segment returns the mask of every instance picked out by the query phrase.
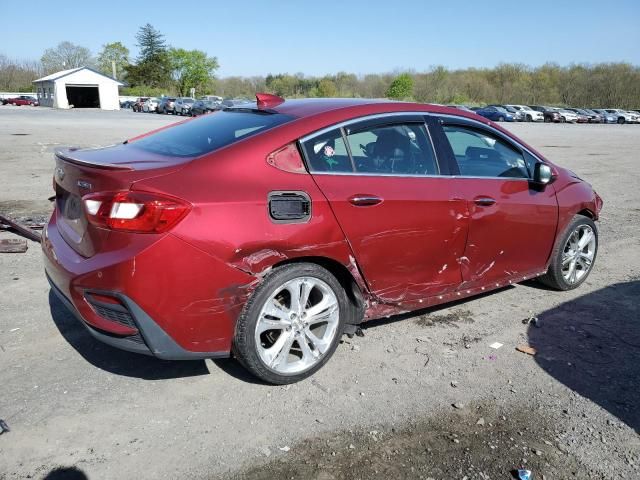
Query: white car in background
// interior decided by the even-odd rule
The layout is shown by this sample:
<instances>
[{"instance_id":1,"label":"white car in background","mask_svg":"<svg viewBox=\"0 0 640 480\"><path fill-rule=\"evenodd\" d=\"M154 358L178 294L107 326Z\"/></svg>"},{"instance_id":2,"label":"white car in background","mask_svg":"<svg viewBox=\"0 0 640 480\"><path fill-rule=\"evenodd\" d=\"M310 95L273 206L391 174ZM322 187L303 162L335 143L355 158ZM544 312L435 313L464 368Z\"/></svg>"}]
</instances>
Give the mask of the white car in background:
<instances>
[{"instance_id":1,"label":"white car in background","mask_svg":"<svg viewBox=\"0 0 640 480\"><path fill-rule=\"evenodd\" d=\"M534 110L530 107L525 105L505 105L511 107L517 110L522 112L524 116L524 121L531 122L544 122L544 116L543 112L538 111Z\"/></svg>"},{"instance_id":2,"label":"white car in background","mask_svg":"<svg viewBox=\"0 0 640 480\"><path fill-rule=\"evenodd\" d=\"M559 113L560 117L560 122L563 123L567 122L568 123L577 123L579 119L579 117L577 113L572 111L560 108L559 108L555 110Z\"/></svg>"},{"instance_id":3,"label":"white car in background","mask_svg":"<svg viewBox=\"0 0 640 480\"><path fill-rule=\"evenodd\" d=\"M142 107L142 111L147 113L154 112L155 112L157 108L159 103L159 99L157 98L149 98L144 102Z\"/></svg>"},{"instance_id":4,"label":"white car in background","mask_svg":"<svg viewBox=\"0 0 640 480\"><path fill-rule=\"evenodd\" d=\"M617 116L617 123L621 124L626 123L640 123L640 115L635 114L635 112L631 112L625 111L621 109L606 109L606 113L607 112L616 116Z\"/></svg>"}]
</instances>

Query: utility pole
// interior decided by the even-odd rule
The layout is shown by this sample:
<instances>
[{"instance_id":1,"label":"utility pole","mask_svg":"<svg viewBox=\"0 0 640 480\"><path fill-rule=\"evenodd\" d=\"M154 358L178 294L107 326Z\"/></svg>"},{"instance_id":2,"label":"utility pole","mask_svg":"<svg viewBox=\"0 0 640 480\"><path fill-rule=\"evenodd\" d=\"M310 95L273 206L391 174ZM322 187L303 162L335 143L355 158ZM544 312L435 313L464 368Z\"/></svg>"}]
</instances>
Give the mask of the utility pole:
<instances>
[{"instance_id":1,"label":"utility pole","mask_svg":"<svg viewBox=\"0 0 640 480\"><path fill-rule=\"evenodd\" d=\"M114 79L117 79L116 63L115 60L112 60L112 75Z\"/></svg>"}]
</instances>

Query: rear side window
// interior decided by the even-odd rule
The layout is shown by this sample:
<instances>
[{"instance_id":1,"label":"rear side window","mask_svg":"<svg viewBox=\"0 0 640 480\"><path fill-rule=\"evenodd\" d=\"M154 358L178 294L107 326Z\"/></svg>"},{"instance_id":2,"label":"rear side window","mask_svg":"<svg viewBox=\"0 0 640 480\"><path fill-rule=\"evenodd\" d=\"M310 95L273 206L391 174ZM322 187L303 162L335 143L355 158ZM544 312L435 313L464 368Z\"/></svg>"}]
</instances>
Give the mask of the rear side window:
<instances>
[{"instance_id":1,"label":"rear side window","mask_svg":"<svg viewBox=\"0 0 640 480\"><path fill-rule=\"evenodd\" d=\"M453 151L462 176L487 177L524 178L529 178L528 169L523 154L501 139L485 131L466 127L449 125L444 127L444 131Z\"/></svg>"},{"instance_id":2,"label":"rear side window","mask_svg":"<svg viewBox=\"0 0 640 480\"><path fill-rule=\"evenodd\" d=\"M424 124L401 124L395 125L375 127L351 133L346 137L354 162L356 171L362 173L374 173L408 175L432 175L438 173L432 148Z\"/></svg>"},{"instance_id":3,"label":"rear side window","mask_svg":"<svg viewBox=\"0 0 640 480\"><path fill-rule=\"evenodd\" d=\"M218 112L167 129L135 141L131 143L133 147L161 155L177 157L194 157L209 153L243 139L291 121L293 117L282 114L253 111L246 110L236 111L231 110Z\"/></svg>"},{"instance_id":4,"label":"rear side window","mask_svg":"<svg viewBox=\"0 0 640 480\"><path fill-rule=\"evenodd\" d=\"M346 148L340 129L336 129L324 134L317 136L303 144L306 158L308 159L311 171L320 172L353 172L352 163Z\"/></svg>"}]
</instances>

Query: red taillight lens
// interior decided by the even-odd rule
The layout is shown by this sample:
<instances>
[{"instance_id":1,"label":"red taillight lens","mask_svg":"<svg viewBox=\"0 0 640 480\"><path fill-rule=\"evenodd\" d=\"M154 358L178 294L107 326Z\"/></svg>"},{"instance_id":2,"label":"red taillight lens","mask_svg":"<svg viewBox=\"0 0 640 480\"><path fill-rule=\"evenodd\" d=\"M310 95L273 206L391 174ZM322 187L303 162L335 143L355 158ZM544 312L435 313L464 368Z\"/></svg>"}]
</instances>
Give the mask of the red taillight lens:
<instances>
[{"instance_id":1,"label":"red taillight lens","mask_svg":"<svg viewBox=\"0 0 640 480\"><path fill-rule=\"evenodd\" d=\"M129 191L122 192L109 192L89 194L83 197L83 204L86 215L90 223L101 228L141 233L161 233L167 231L180 221L191 209L191 205L185 201L172 197L153 193Z\"/></svg>"}]
</instances>

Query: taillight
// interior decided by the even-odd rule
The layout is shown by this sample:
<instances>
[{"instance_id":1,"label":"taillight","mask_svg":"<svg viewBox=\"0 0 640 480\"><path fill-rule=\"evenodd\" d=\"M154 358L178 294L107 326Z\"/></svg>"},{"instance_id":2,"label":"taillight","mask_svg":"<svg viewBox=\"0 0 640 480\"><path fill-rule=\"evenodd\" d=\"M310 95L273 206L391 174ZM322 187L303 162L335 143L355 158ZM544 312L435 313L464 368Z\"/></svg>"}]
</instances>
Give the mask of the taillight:
<instances>
[{"instance_id":1,"label":"taillight","mask_svg":"<svg viewBox=\"0 0 640 480\"><path fill-rule=\"evenodd\" d=\"M87 218L91 224L102 228L141 233L161 233L167 231L179 222L191 209L191 204L177 198L153 193L129 191L121 192L108 192L87 194L83 198L83 205Z\"/></svg>"}]
</instances>

